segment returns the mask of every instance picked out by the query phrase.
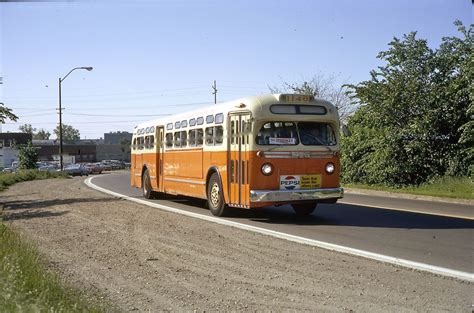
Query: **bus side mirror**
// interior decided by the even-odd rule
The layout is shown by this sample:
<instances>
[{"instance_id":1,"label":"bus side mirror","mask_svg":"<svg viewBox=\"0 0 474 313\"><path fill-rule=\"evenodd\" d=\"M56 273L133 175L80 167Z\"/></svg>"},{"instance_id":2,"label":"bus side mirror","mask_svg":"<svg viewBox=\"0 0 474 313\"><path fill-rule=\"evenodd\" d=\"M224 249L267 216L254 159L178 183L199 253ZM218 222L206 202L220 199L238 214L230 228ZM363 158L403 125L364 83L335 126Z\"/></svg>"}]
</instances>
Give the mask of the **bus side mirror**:
<instances>
[{"instance_id":1,"label":"bus side mirror","mask_svg":"<svg viewBox=\"0 0 474 313\"><path fill-rule=\"evenodd\" d=\"M349 137L352 135L347 125L346 124L342 124L341 129L342 127L342 132L344 136Z\"/></svg>"}]
</instances>

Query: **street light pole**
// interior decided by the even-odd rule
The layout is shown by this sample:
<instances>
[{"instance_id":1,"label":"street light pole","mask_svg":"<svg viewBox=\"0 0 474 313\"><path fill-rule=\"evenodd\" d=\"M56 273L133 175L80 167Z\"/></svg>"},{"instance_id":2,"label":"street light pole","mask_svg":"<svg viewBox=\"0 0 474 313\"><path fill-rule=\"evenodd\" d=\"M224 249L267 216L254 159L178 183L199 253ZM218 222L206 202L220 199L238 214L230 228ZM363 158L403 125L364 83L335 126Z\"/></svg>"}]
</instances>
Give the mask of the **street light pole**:
<instances>
[{"instance_id":1,"label":"street light pole","mask_svg":"<svg viewBox=\"0 0 474 313\"><path fill-rule=\"evenodd\" d=\"M59 144L60 166L60 170L63 171L63 149L62 130L62 112L61 93L61 85L62 81L60 77L59 80L59 107L58 111L59 115Z\"/></svg>"},{"instance_id":2,"label":"street light pole","mask_svg":"<svg viewBox=\"0 0 474 313\"><path fill-rule=\"evenodd\" d=\"M60 170L63 171L63 142L62 121L62 113L61 92L61 86L63 81L75 70L79 69L83 69L89 71L90 71L94 68L92 67L78 67L71 69L63 78L59 78L59 109L58 107L59 115L59 139L60 143L59 147L60 163Z\"/></svg>"}]
</instances>

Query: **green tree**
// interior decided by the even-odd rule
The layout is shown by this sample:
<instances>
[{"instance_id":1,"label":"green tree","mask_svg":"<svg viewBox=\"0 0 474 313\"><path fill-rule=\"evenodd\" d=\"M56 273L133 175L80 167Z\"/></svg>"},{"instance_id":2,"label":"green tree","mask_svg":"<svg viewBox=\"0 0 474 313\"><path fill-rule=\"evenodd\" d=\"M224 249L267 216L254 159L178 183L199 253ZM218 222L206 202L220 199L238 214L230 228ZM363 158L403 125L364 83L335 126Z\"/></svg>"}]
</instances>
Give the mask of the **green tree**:
<instances>
[{"instance_id":1,"label":"green tree","mask_svg":"<svg viewBox=\"0 0 474 313\"><path fill-rule=\"evenodd\" d=\"M27 145L21 145L18 147L19 151L19 168L22 169L35 169L36 167L36 163L38 160L38 152L37 148L33 147L31 140Z\"/></svg>"},{"instance_id":2,"label":"green tree","mask_svg":"<svg viewBox=\"0 0 474 313\"><path fill-rule=\"evenodd\" d=\"M19 118L14 114L12 112L12 110L6 107L5 107L4 103L1 103L0 101L0 123L5 123L5 120L8 119L14 121L15 121Z\"/></svg>"},{"instance_id":3,"label":"green tree","mask_svg":"<svg viewBox=\"0 0 474 313\"><path fill-rule=\"evenodd\" d=\"M63 142L71 144L80 139L80 131L71 126L70 125L62 124L62 132ZM59 125L55 128L54 133L58 139L60 138L59 133Z\"/></svg>"},{"instance_id":4,"label":"green tree","mask_svg":"<svg viewBox=\"0 0 474 313\"><path fill-rule=\"evenodd\" d=\"M33 135L36 130L36 128L33 128L31 124L25 124L18 127L19 131L23 133L27 133Z\"/></svg>"},{"instance_id":5,"label":"green tree","mask_svg":"<svg viewBox=\"0 0 474 313\"><path fill-rule=\"evenodd\" d=\"M348 86L352 99L361 106L350 119L348 125L353 136L344 138L343 169L343 179L347 182L396 185L420 184L434 177L447 174L462 175L468 174L466 158L469 154L468 148L472 138L463 139L463 132L469 133L470 118L467 112L472 105L469 94L472 83L472 24L469 30L465 30L460 23L456 23L464 38L444 38L439 49L433 51L429 48L426 40L417 39L414 31L401 39L395 38L389 44L390 48L377 56L387 64L371 72L371 80Z\"/></svg>"},{"instance_id":6,"label":"green tree","mask_svg":"<svg viewBox=\"0 0 474 313\"><path fill-rule=\"evenodd\" d=\"M33 139L38 140L48 140L50 138L51 134L50 132L43 129L40 129L38 132L33 134Z\"/></svg>"}]
</instances>

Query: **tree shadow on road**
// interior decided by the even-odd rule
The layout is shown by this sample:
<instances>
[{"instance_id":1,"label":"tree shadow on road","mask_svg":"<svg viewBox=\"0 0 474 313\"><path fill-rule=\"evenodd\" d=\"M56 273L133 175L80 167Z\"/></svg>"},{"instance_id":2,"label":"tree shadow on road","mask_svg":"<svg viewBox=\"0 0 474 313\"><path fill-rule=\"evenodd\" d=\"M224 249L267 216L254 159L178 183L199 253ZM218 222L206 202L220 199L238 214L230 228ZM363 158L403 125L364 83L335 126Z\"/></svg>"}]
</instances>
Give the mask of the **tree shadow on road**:
<instances>
[{"instance_id":1,"label":"tree shadow on road","mask_svg":"<svg viewBox=\"0 0 474 313\"><path fill-rule=\"evenodd\" d=\"M78 203L98 203L105 202L110 203L116 201L124 201L120 199L116 198L103 197L105 198L73 198L61 199L39 200L25 200L11 201L7 201L3 203L5 210L32 209L36 209L43 208L60 205L68 205Z\"/></svg>"},{"instance_id":2,"label":"tree shadow on road","mask_svg":"<svg viewBox=\"0 0 474 313\"><path fill-rule=\"evenodd\" d=\"M60 211L56 212L37 210L22 210L24 211L10 212L5 213L7 214L2 214L2 220L5 221L23 220L28 219L37 218L54 217L61 216L65 214L69 213L69 211Z\"/></svg>"},{"instance_id":3,"label":"tree shadow on road","mask_svg":"<svg viewBox=\"0 0 474 313\"><path fill-rule=\"evenodd\" d=\"M2 204L3 208L0 215L4 221L13 220L26 219L50 217L57 217L68 213L71 211L59 211L47 210L53 206L70 205L78 203L110 203L116 201L124 201L120 199L104 197L105 198L75 198L61 199L39 200L23 200L7 201Z\"/></svg>"}]
</instances>

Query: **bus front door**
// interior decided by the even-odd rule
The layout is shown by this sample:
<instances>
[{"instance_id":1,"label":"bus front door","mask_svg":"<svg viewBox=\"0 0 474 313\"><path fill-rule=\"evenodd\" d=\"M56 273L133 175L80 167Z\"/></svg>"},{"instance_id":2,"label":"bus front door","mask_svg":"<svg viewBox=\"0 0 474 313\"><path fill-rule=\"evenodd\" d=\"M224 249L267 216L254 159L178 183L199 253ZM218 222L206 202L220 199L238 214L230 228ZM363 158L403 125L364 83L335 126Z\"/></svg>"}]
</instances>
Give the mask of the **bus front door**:
<instances>
[{"instance_id":1,"label":"bus front door","mask_svg":"<svg viewBox=\"0 0 474 313\"><path fill-rule=\"evenodd\" d=\"M250 191L249 184L249 157L250 153L249 149L250 123L251 117L250 113L229 113L228 138L228 182L229 206L249 208L250 204L249 195Z\"/></svg>"},{"instance_id":2,"label":"bus front door","mask_svg":"<svg viewBox=\"0 0 474 313\"><path fill-rule=\"evenodd\" d=\"M156 172L158 187L159 192L164 192L163 179L163 173L164 151L164 129L163 127L159 127L157 134L158 142L157 140L158 148L158 154Z\"/></svg>"}]
</instances>

